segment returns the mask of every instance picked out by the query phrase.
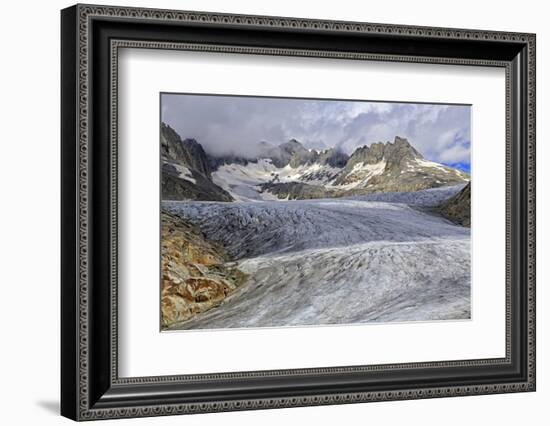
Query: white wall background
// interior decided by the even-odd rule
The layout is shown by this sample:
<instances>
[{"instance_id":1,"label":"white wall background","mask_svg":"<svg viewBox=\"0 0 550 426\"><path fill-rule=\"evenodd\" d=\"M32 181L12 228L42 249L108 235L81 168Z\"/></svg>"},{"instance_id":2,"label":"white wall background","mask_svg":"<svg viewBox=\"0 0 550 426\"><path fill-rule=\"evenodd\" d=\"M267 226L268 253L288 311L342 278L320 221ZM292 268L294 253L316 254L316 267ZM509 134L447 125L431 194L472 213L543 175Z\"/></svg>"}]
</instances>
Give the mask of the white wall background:
<instances>
[{"instance_id":1,"label":"white wall background","mask_svg":"<svg viewBox=\"0 0 550 426\"><path fill-rule=\"evenodd\" d=\"M12 2L2 4L0 87L0 179L2 204L0 208L0 319L1 328L0 375L1 424L69 424L68 420L58 416L59 390L59 76L59 10L73 3L61 0ZM550 34L544 2L533 0L519 2L506 0L445 2L420 0L414 1L360 2L351 0L325 1L270 0L261 2L249 0L150 0L114 1L104 0L102 4L120 4L136 6L393 23L531 32L537 33L538 165L538 391L534 393L413 401L201 415L150 419L119 420L120 424L165 424L210 425L222 423L229 425L286 424L312 423L319 424L356 424L465 425L484 421L502 425L545 424L550 400L550 314L550 293L546 287L550 276L550 227L545 218L550 217L550 197L546 188L550 183L550 169L543 164L550 156L550 149L547 143L550 127L545 119L550 113L548 79L550 72Z\"/></svg>"}]
</instances>

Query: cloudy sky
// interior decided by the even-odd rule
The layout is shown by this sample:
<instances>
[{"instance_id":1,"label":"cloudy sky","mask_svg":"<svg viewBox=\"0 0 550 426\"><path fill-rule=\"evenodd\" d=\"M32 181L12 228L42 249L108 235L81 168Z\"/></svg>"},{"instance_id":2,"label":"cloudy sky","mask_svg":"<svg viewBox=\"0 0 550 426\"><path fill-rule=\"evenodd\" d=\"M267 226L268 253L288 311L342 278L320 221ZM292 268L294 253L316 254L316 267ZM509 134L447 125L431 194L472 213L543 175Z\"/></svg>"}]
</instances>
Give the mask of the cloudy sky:
<instances>
[{"instance_id":1,"label":"cloudy sky","mask_svg":"<svg viewBox=\"0 0 550 426\"><path fill-rule=\"evenodd\" d=\"M172 94L161 94L161 120L175 129L182 138L195 138L208 152L220 154L232 153L239 154L252 153L258 141L266 141L273 144L279 144L295 138L308 148L323 149L336 146L350 154L359 146L381 141L393 141L396 136L405 137L427 159L460 168L468 172L470 168L470 106L453 105L323 100Z\"/></svg>"}]
</instances>

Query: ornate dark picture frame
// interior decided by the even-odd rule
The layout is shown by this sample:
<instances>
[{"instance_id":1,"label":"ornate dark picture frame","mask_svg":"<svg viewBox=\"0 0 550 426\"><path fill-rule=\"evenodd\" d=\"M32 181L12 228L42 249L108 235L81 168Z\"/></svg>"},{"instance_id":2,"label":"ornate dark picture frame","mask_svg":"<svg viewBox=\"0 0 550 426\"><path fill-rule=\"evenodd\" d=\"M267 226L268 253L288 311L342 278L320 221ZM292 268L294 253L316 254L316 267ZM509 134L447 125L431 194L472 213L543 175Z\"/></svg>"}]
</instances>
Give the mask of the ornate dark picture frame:
<instances>
[{"instance_id":1,"label":"ornate dark picture frame","mask_svg":"<svg viewBox=\"0 0 550 426\"><path fill-rule=\"evenodd\" d=\"M61 388L61 414L75 420L84 420L377 401L528 391L535 391L535 35L531 34L298 19L84 5L76 5L61 12L62 88L61 148L62 178ZM177 376L119 378L117 361L117 57L119 47L190 50L350 59L503 67L506 71L506 162L506 329L506 356L502 358L422 363L351 366L329 366L325 368Z\"/></svg>"}]
</instances>

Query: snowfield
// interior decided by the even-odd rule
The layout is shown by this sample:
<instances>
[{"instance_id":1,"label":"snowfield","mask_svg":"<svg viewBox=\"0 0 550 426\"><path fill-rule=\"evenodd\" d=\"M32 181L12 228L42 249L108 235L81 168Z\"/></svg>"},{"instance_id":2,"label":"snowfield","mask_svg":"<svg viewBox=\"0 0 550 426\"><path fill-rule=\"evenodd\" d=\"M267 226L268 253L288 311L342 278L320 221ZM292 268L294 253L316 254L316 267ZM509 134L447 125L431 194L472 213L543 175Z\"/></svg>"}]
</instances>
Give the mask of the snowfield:
<instances>
[{"instance_id":1,"label":"snowfield","mask_svg":"<svg viewBox=\"0 0 550 426\"><path fill-rule=\"evenodd\" d=\"M328 181L336 176L341 169L332 167L328 165L313 164L303 165L293 168L289 165L282 168L278 168L268 159L260 159L256 162L249 162L246 166L241 164L226 164L219 167L212 175L213 182L231 194L236 201L274 201L278 199L276 196L266 191L261 193L260 185L272 182L284 183L291 182L302 182L314 185L325 185Z\"/></svg>"},{"instance_id":2,"label":"snowfield","mask_svg":"<svg viewBox=\"0 0 550 426\"><path fill-rule=\"evenodd\" d=\"M183 329L290 326L398 321L419 321L470 318L470 229L456 225L429 211L429 207L439 204L460 190L462 185L411 193L375 194L363 197L290 201L254 201L231 203L214 202L172 201L163 202L163 208L197 224L209 239L222 242L241 270L251 275L248 283L219 306L177 327Z\"/></svg>"},{"instance_id":3,"label":"snowfield","mask_svg":"<svg viewBox=\"0 0 550 426\"><path fill-rule=\"evenodd\" d=\"M383 160L378 163L372 164L366 164L362 162L355 164L353 168L346 178L350 183L345 184L337 185L338 188L345 189L350 189L360 187L366 187L369 181L373 176L377 176L383 174L387 164L385 160Z\"/></svg>"}]
</instances>

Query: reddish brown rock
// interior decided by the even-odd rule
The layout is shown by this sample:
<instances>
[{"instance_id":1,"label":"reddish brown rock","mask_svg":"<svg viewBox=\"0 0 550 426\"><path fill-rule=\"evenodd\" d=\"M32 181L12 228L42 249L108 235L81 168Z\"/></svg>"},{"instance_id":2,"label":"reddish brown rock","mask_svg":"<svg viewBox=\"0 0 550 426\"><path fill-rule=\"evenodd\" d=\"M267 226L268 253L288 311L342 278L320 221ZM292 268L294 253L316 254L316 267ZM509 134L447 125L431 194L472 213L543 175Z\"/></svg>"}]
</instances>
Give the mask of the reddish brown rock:
<instances>
[{"instance_id":1,"label":"reddish brown rock","mask_svg":"<svg viewBox=\"0 0 550 426\"><path fill-rule=\"evenodd\" d=\"M162 212L161 217L162 271L161 298L161 320L163 328L169 328L174 325L188 320L199 314L219 305L246 280L246 275L238 269L227 265L227 256L222 246L205 238L198 227L166 212Z\"/></svg>"}]
</instances>

